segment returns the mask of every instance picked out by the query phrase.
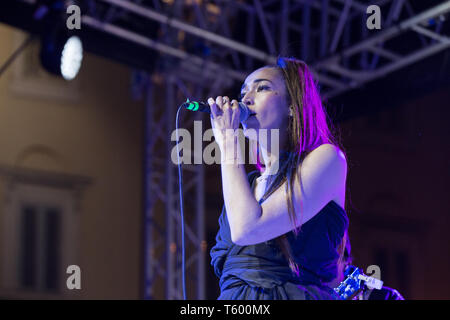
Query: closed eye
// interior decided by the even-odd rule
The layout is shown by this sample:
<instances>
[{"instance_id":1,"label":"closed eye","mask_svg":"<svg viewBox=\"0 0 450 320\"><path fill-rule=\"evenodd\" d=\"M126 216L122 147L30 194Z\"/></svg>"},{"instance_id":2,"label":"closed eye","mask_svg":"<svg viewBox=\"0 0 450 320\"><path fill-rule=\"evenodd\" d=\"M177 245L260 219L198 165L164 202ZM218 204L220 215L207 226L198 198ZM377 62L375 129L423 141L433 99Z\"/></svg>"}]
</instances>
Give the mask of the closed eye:
<instances>
[{"instance_id":1,"label":"closed eye","mask_svg":"<svg viewBox=\"0 0 450 320\"><path fill-rule=\"evenodd\" d=\"M270 88L269 86L265 85L260 85L259 87L258 85L257 92L259 92L265 90L269 90ZM242 92L239 96L239 98L242 102L242 100L246 94L246 92Z\"/></svg>"}]
</instances>

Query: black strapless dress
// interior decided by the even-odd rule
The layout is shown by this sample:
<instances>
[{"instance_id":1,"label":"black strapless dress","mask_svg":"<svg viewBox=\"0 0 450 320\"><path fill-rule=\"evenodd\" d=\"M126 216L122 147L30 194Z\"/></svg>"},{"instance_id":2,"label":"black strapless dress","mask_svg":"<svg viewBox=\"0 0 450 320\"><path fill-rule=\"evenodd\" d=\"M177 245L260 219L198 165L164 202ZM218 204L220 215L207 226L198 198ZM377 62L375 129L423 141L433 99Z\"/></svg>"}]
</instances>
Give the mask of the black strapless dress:
<instances>
[{"instance_id":1,"label":"black strapless dress","mask_svg":"<svg viewBox=\"0 0 450 320\"><path fill-rule=\"evenodd\" d=\"M221 291L218 300L260 300L293 299L297 300L338 299L333 289L324 284L334 279L337 274L337 262L339 255L337 249L348 226L349 221L345 210L334 201L330 201L323 209L307 222L301 226L300 232L296 236L292 231L286 234L295 260L300 269L299 275L292 273L287 260L274 239L254 245L242 246L234 244L231 240L230 230L225 209L223 208L219 221L220 228L216 237L216 243L210 252L215 273L220 279L219 283ZM259 173L255 171L249 174L249 181L252 186Z\"/></svg>"}]
</instances>

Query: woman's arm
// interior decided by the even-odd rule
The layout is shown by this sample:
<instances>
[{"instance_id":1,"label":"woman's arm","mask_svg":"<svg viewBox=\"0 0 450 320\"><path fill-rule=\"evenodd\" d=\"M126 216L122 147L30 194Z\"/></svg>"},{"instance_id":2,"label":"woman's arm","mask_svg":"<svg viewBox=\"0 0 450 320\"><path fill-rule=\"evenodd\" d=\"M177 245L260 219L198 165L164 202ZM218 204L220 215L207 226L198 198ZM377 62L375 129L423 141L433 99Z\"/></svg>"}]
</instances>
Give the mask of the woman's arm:
<instances>
[{"instance_id":1,"label":"woman's arm","mask_svg":"<svg viewBox=\"0 0 450 320\"><path fill-rule=\"evenodd\" d=\"M286 182L264 201L260 207L252 193L243 170L238 166L232 166L222 165L222 175L224 199L230 226L233 242L239 245L251 245L269 240L291 231L293 227L289 217L287 203ZM294 180L293 197L294 207L297 219L297 227L311 219L329 202L335 198L344 190L347 171L346 159L341 151L332 144L323 144L307 155L297 173L301 176L302 184L302 190L298 179ZM300 214L300 200L303 204L303 210Z\"/></svg>"},{"instance_id":2,"label":"woman's arm","mask_svg":"<svg viewBox=\"0 0 450 320\"><path fill-rule=\"evenodd\" d=\"M222 148L221 170L224 201L228 220L230 226L231 238L234 243L241 245L241 240L247 231L247 225L260 218L262 209L252 192L244 167L242 160L241 150L239 146L235 135L229 132L224 139L226 141Z\"/></svg>"},{"instance_id":3,"label":"woman's arm","mask_svg":"<svg viewBox=\"0 0 450 320\"><path fill-rule=\"evenodd\" d=\"M215 100L209 97L208 102L211 108L211 123L216 142L218 143L221 153L221 163L222 185L225 207L230 228L231 238L233 242L238 244L241 235L246 232L245 228L249 222L257 220L260 216L261 211L261 207L254 197L247 178L245 170L238 138L236 131L239 127L239 116L238 101L232 100L230 104L228 97L218 96Z\"/></svg>"}]
</instances>

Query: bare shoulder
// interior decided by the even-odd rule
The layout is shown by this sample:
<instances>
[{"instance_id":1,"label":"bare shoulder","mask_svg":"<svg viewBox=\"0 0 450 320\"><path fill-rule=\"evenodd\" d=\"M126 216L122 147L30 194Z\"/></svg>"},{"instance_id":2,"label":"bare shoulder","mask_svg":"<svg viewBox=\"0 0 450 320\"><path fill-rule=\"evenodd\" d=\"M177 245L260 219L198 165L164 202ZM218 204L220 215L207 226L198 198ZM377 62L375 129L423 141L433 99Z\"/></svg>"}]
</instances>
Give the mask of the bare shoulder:
<instances>
[{"instance_id":1,"label":"bare shoulder","mask_svg":"<svg viewBox=\"0 0 450 320\"><path fill-rule=\"evenodd\" d=\"M336 146L332 144L323 144L311 151L305 158L302 163L302 167L309 166L313 166L324 165L331 166L337 170L344 170L345 173L347 169L347 161L344 153Z\"/></svg>"},{"instance_id":2,"label":"bare shoulder","mask_svg":"<svg viewBox=\"0 0 450 320\"><path fill-rule=\"evenodd\" d=\"M322 144L307 155L298 169L301 177L310 181L314 186L320 188L315 191L321 193L319 190L323 190L323 194L331 195L331 199L329 198L326 202L333 200L342 207L344 207L345 201L345 190L347 174L347 160L344 153L336 146L332 144Z\"/></svg>"},{"instance_id":3,"label":"bare shoulder","mask_svg":"<svg viewBox=\"0 0 450 320\"><path fill-rule=\"evenodd\" d=\"M334 201L343 208L345 197L345 185L347 166L345 155L339 148L331 144L324 144L309 152L297 169L297 174L292 183L292 192L289 196L284 187L277 188L261 205L260 216L249 224L240 227L239 236L234 241L240 245L250 245L273 239L292 230L293 228L288 201L292 198L296 227L307 222L323 209L330 201ZM285 186L289 183L285 181Z\"/></svg>"}]
</instances>

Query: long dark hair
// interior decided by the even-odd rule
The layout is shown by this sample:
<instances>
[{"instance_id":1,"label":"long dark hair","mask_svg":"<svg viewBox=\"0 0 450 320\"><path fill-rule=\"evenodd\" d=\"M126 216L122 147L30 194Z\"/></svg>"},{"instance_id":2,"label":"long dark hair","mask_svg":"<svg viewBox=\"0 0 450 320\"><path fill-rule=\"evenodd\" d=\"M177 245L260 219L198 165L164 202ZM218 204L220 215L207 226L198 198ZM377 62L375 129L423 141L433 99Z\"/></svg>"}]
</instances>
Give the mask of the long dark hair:
<instances>
[{"instance_id":1,"label":"long dark hair","mask_svg":"<svg viewBox=\"0 0 450 320\"><path fill-rule=\"evenodd\" d=\"M293 195L294 182L297 176L302 187L301 178L297 171L301 163L308 153L325 143L332 144L344 150L339 141L335 137L334 128L324 108L313 76L306 64L299 59L279 57L277 65L265 67L270 68L275 68L282 74L287 91L288 104L292 110L292 115L289 119L287 151L280 157L279 170L274 174L269 176L262 200L267 198L285 182L285 188L287 196L287 204L289 216L293 226L293 231L296 236L300 230L297 226L297 217L294 210ZM286 234L275 239L288 261L292 272L299 275L299 268L295 261ZM264 167L259 160L259 147L256 151L257 166L261 171ZM303 213L303 204L300 202L300 221Z\"/></svg>"}]
</instances>

